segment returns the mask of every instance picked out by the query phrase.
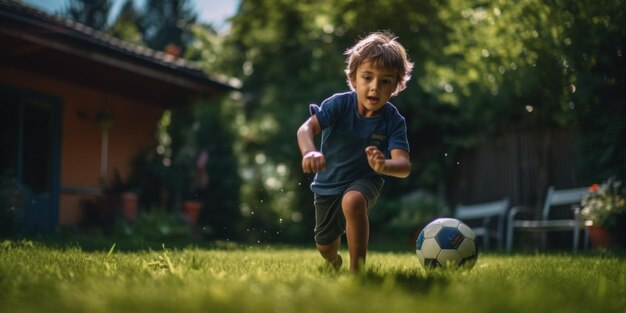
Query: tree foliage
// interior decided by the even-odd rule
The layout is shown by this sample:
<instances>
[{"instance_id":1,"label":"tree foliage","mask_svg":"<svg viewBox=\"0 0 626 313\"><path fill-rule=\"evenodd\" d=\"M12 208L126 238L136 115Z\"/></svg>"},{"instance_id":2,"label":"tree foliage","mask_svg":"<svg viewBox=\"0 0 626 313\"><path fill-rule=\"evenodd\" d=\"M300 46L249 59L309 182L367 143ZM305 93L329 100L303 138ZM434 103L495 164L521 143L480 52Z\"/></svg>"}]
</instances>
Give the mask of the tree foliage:
<instances>
[{"instance_id":1,"label":"tree foliage","mask_svg":"<svg viewBox=\"0 0 626 313\"><path fill-rule=\"evenodd\" d=\"M571 107L576 108L579 134L579 160L584 175L596 181L601 181L614 175L626 180L626 106L626 62L624 54L626 47L626 13L624 9L626 3L622 0L604 0L600 1L581 1L575 5L570 5L566 2L557 1L558 8L566 12L562 20L565 26L563 53L573 73L570 87Z\"/></svg>"},{"instance_id":2,"label":"tree foliage","mask_svg":"<svg viewBox=\"0 0 626 313\"><path fill-rule=\"evenodd\" d=\"M125 41L137 44L143 44L141 24L141 14L135 7L133 0L126 0L122 6L119 13L111 26L107 31L110 35Z\"/></svg>"},{"instance_id":3,"label":"tree foliage","mask_svg":"<svg viewBox=\"0 0 626 313\"><path fill-rule=\"evenodd\" d=\"M188 0L146 0L142 14L141 25L143 33L143 41L151 48L156 50L163 51L169 45L173 45L181 50L180 55L184 54L185 50L191 38L189 34L189 29L197 20L197 15L190 1Z\"/></svg>"},{"instance_id":4,"label":"tree foliage","mask_svg":"<svg viewBox=\"0 0 626 313\"><path fill-rule=\"evenodd\" d=\"M101 30L102 31L106 29L108 24L108 17L112 4L112 0L70 0L67 7L64 11L64 15L77 22L84 24L97 30Z\"/></svg>"},{"instance_id":5,"label":"tree foliage","mask_svg":"<svg viewBox=\"0 0 626 313\"><path fill-rule=\"evenodd\" d=\"M200 221L203 226L205 234L214 239L233 239L243 237L236 228L239 223L239 191L240 181L238 172L237 159L234 154L232 129L228 125L230 111L223 108L227 103L222 104L204 100L197 100L189 106L180 108L174 111L172 118L173 122L169 131L172 136L172 164L175 170L185 174L180 181L179 190L183 200L195 200L203 203L203 208L201 212Z\"/></svg>"}]
</instances>

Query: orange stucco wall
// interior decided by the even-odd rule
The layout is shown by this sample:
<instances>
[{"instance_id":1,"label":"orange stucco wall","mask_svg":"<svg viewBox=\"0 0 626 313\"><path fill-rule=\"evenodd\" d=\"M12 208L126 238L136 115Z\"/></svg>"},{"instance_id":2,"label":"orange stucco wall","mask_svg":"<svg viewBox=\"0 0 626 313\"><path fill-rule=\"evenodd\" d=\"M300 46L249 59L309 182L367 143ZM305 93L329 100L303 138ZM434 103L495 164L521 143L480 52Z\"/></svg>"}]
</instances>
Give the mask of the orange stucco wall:
<instances>
[{"instance_id":1,"label":"orange stucco wall","mask_svg":"<svg viewBox=\"0 0 626 313\"><path fill-rule=\"evenodd\" d=\"M81 200L95 197L86 193L75 192L71 193L63 191L64 187L72 187L97 189L101 187L101 170L106 166L107 180L112 177L113 172L116 167L124 178L128 175L132 158L140 151L152 143L155 127L162 111L159 106L129 98L100 89L80 85L57 78L9 67L3 67L0 83L17 88L38 92L60 98L62 103L61 168L60 183L62 191L60 196L59 213L59 225L78 224L82 218ZM101 157L104 127L97 121L96 115L103 109L111 113L111 124L108 130L108 145L107 162L105 166Z\"/></svg>"}]
</instances>

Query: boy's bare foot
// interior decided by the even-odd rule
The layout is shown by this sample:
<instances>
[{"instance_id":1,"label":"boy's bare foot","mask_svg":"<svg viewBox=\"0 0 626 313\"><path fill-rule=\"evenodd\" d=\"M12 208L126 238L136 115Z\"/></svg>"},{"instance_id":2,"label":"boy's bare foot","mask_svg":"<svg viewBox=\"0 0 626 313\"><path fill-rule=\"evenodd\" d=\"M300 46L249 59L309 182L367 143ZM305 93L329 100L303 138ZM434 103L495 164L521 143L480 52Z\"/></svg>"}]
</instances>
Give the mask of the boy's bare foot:
<instances>
[{"instance_id":1,"label":"boy's bare foot","mask_svg":"<svg viewBox=\"0 0 626 313\"><path fill-rule=\"evenodd\" d=\"M340 269L343 263L342 258L338 253L334 261L326 261L326 267L335 271L336 272L338 272Z\"/></svg>"}]
</instances>

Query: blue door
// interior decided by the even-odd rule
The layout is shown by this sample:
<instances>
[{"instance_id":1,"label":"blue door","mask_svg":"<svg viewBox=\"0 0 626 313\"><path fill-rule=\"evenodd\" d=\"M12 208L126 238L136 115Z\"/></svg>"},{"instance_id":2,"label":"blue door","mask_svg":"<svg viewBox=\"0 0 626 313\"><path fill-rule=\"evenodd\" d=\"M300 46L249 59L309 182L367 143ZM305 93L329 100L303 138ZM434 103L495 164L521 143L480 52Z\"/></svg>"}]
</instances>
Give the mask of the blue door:
<instances>
[{"instance_id":1,"label":"blue door","mask_svg":"<svg viewBox=\"0 0 626 313\"><path fill-rule=\"evenodd\" d=\"M0 175L14 178L24 186L28 191L29 196L23 209L23 233L28 234L46 233L54 229L58 223L60 156L60 102L58 98L27 91L0 86L0 115L2 119L0 126L0 144L3 151L0 157Z\"/></svg>"}]
</instances>

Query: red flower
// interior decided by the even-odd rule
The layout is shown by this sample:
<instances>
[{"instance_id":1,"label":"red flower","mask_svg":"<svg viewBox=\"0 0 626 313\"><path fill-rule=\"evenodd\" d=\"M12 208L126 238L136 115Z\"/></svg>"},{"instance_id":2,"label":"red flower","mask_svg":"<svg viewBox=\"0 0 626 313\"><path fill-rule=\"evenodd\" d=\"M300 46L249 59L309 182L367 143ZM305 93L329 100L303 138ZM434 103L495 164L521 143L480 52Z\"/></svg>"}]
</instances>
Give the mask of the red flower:
<instances>
[{"instance_id":1,"label":"red flower","mask_svg":"<svg viewBox=\"0 0 626 313\"><path fill-rule=\"evenodd\" d=\"M588 190L589 190L590 193L592 193L596 191L600 188L600 185L596 183L595 183L591 185Z\"/></svg>"}]
</instances>

